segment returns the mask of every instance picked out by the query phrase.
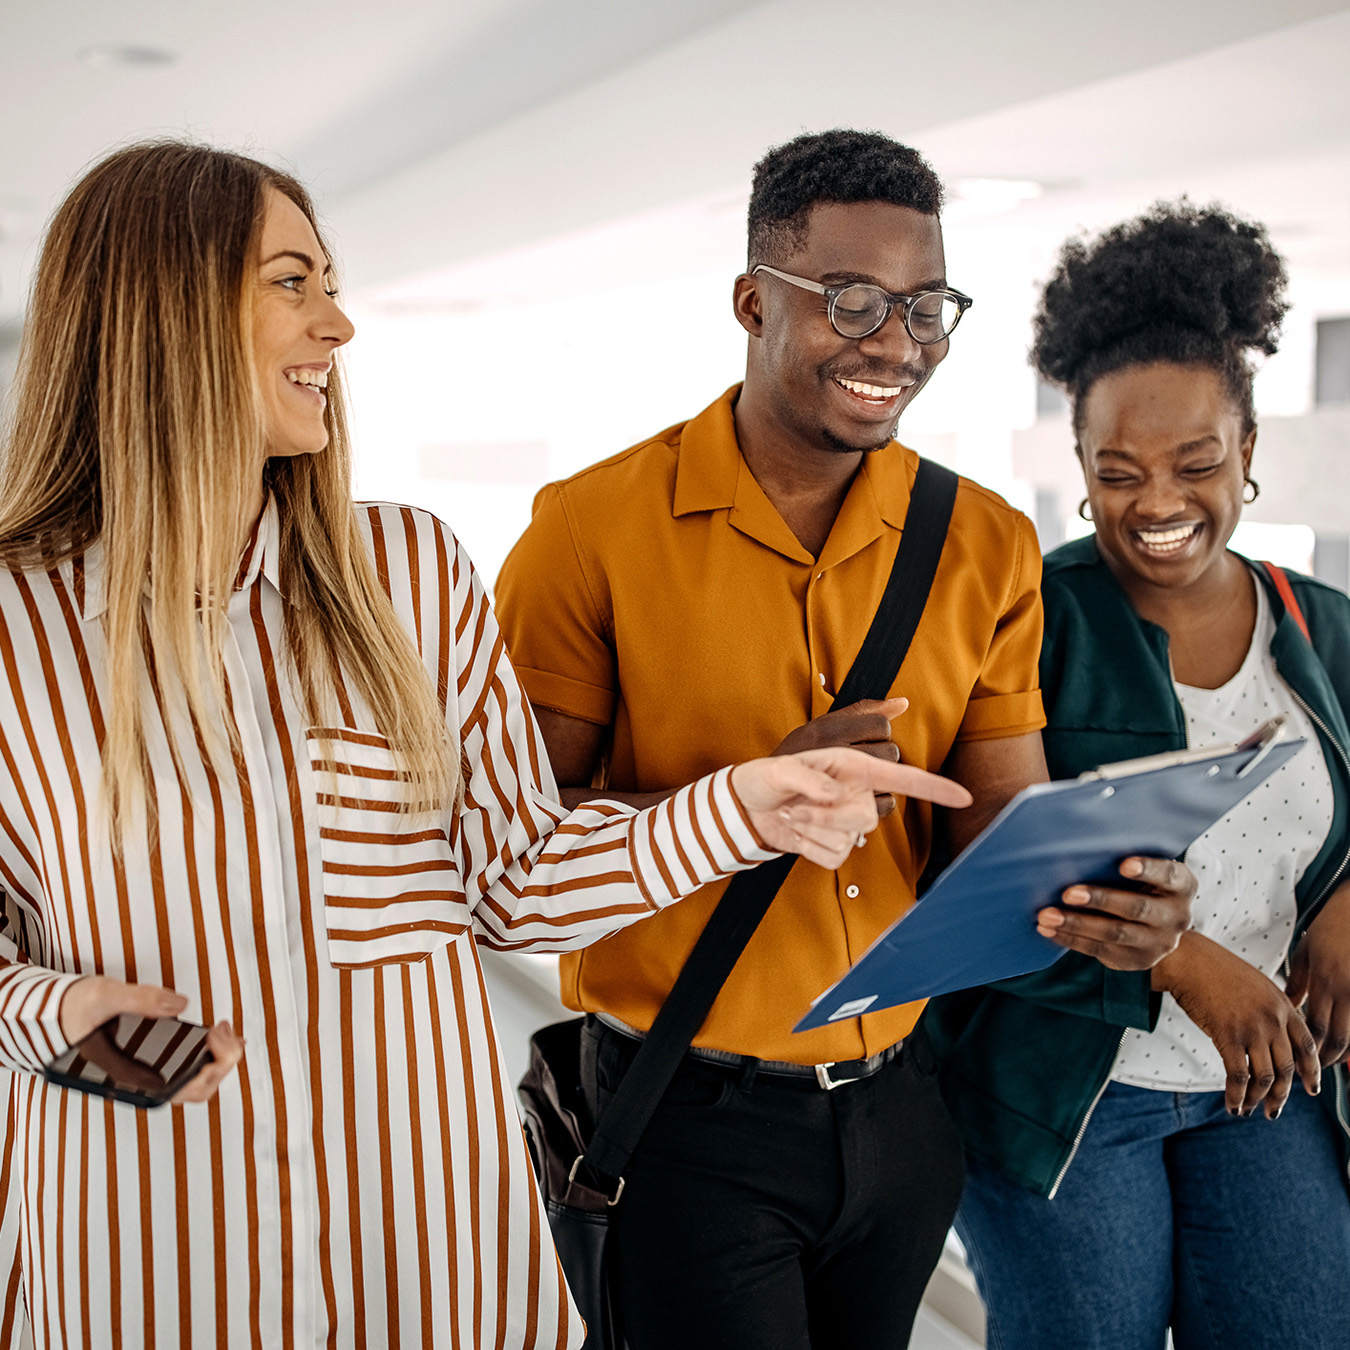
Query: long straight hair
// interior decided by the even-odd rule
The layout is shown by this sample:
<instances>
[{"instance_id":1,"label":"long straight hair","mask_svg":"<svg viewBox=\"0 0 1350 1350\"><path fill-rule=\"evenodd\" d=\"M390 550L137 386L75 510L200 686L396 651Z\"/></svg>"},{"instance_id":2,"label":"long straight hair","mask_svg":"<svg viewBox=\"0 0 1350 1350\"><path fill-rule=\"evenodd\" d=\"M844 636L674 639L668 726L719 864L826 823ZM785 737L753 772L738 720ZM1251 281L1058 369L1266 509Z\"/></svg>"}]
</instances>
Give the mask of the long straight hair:
<instances>
[{"instance_id":1,"label":"long straight hair","mask_svg":"<svg viewBox=\"0 0 1350 1350\"><path fill-rule=\"evenodd\" d=\"M351 499L351 456L340 380L335 367L327 386L328 447L320 453L266 460L263 406L252 354L250 280L269 189L282 193L302 210L321 239L312 203L297 180L249 157L174 140L124 147L87 172L58 209L43 243L24 329L0 476L0 564L14 570L53 567L101 541L106 588L107 706L103 785L115 828L147 801L147 667L185 708L214 768L224 771L239 743L226 698L223 657L227 607L260 474L277 502L281 529L280 576L286 595L286 647L310 722L328 725L338 670L361 695L402 764L409 811L435 810L453 800L458 783L456 747L428 673L378 580Z\"/></svg>"}]
</instances>

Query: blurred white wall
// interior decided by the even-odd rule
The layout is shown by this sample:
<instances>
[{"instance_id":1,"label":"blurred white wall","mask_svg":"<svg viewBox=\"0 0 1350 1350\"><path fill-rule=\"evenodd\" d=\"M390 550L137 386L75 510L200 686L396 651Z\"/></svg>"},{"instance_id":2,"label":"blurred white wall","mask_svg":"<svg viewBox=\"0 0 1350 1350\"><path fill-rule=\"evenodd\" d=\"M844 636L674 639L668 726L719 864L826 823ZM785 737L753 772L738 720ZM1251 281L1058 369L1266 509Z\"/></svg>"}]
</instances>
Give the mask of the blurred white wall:
<instances>
[{"instance_id":1,"label":"blurred white wall","mask_svg":"<svg viewBox=\"0 0 1350 1350\"><path fill-rule=\"evenodd\" d=\"M1265 489L1249 520L1299 528L1263 536L1263 548L1288 566L1310 566L1309 529L1335 538L1350 535L1350 496L1340 491L1345 429L1333 410L1311 420L1315 330L1319 318L1350 313L1350 116L1306 127L1310 104L1320 117L1350 97L1334 70L1350 53L1350 14L1337 15L961 121L915 137L952 186L944 221L949 278L976 298L945 363L900 424L902 439L994 487L1037 518L1047 546L1080 528L1072 513L1082 490L1065 420L1037 415L1037 382L1025 359L1038 289L1066 236L1123 219L1162 197L1220 200L1267 223L1290 264L1292 305L1281 350L1257 376L1257 406L1264 423L1257 468ZM526 520L534 489L698 411L743 370L745 339L730 310L731 281L743 264L748 163L735 186L352 292L351 305L360 333L349 354L362 458L358 488L365 494L420 500L452 520L489 580ZM1303 100L1282 152L1271 132L1272 110L1311 70L1324 82ZM1233 101L1226 92L1256 71L1267 72L1256 104ZM1004 162L1027 177L994 172Z\"/></svg>"},{"instance_id":2,"label":"blurred white wall","mask_svg":"<svg viewBox=\"0 0 1350 1350\"><path fill-rule=\"evenodd\" d=\"M729 311L730 282L743 263L743 211L752 163L770 143L825 125L875 126L921 147L954 188L944 219L951 280L977 298L942 369L902 422L902 436L1035 511L1048 542L1071 528L1073 461L1026 453L1027 439L1057 435L1037 426L1036 384L1024 360L1037 285L1066 234L1126 217L1162 195L1221 199L1268 222L1290 261L1295 302L1282 351L1259 377L1262 416L1300 417L1310 410L1315 322L1350 310L1350 7L1318 0L1141 0L1129 7L957 0L924 10L880 0L482 0L392 0L374 9L355 0L329 0L320 36L290 34L288 18L260 0L211 7L168 0L49 0L41 7L0 0L0 386L4 385L43 219L81 168L113 145L147 134L185 134L243 148L297 169L314 187L337 242L346 295L359 329L347 361L356 414L359 492L423 502L452 520L490 580L526 518L535 488L695 412L741 374L744 340ZM1277 490L1275 463L1253 518L1350 534L1318 466L1339 444L1298 433L1311 458Z\"/></svg>"}]
</instances>

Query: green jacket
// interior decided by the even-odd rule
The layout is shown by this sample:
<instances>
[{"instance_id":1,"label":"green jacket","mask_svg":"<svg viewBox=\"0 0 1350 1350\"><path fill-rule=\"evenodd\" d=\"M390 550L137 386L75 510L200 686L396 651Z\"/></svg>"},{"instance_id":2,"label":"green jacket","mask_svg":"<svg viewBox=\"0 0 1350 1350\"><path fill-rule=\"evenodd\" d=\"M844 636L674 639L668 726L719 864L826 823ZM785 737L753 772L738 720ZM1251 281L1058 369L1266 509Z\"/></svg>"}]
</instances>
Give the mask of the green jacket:
<instances>
[{"instance_id":1,"label":"green jacket","mask_svg":"<svg viewBox=\"0 0 1350 1350\"><path fill-rule=\"evenodd\" d=\"M1126 1028L1153 1029L1160 1010L1160 996L1151 992L1149 972L1114 972L1088 957L1069 952L1044 971L932 1000L923 1019L941 1063L944 1094L969 1150L997 1166L1011 1179L1046 1196L1054 1195L1108 1077ZM1058 548L1045 559L1043 590L1046 624L1040 671L1048 723L1043 734L1051 778L1067 778L1102 764L1186 746L1185 718L1171 681L1167 632L1139 617L1088 537ZM1333 822L1327 841L1296 887L1299 916L1289 951L1350 864L1350 596L1308 577L1287 574L1312 636L1311 649L1262 570L1255 570L1267 590L1277 627L1270 647L1278 669L1316 723L1334 790ZM1350 1160L1350 1099L1343 1065L1325 1077L1321 1099L1337 1119Z\"/></svg>"}]
</instances>

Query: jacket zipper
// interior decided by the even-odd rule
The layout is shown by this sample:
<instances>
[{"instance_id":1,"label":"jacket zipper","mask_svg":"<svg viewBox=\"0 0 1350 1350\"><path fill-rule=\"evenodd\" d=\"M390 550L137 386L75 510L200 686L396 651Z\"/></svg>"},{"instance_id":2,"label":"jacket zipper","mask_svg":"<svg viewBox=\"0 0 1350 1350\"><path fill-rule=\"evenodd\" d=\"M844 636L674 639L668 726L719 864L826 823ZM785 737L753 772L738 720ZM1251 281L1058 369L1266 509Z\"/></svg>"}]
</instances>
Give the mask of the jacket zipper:
<instances>
[{"instance_id":1,"label":"jacket zipper","mask_svg":"<svg viewBox=\"0 0 1350 1350\"><path fill-rule=\"evenodd\" d=\"M1318 909L1340 881L1350 861L1350 850L1348 848L1339 865L1321 892L1309 906L1295 932L1286 951L1283 966L1286 981L1290 977L1292 969L1292 953L1298 942L1306 933ZM1350 779L1350 757L1320 717L1293 688L1288 686L1296 701L1332 745ZM1337 1091L1336 1118L1344 1134L1350 1139L1350 1125L1345 1116L1344 1094ZM1332 1077L1333 1087L1338 1087L1334 1073ZM1350 1178L1350 1164L1347 1164L1347 1177Z\"/></svg>"},{"instance_id":2,"label":"jacket zipper","mask_svg":"<svg viewBox=\"0 0 1350 1350\"><path fill-rule=\"evenodd\" d=\"M1111 1081L1110 1070L1094 1096L1076 1132L1069 1154L1054 1181L1047 1198L1053 1200L1062 1182L1078 1151L1091 1118L1097 1105ZM1129 1029L1127 1028L1121 1034L1112 1063L1113 1067Z\"/></svg>"}]
</instances>

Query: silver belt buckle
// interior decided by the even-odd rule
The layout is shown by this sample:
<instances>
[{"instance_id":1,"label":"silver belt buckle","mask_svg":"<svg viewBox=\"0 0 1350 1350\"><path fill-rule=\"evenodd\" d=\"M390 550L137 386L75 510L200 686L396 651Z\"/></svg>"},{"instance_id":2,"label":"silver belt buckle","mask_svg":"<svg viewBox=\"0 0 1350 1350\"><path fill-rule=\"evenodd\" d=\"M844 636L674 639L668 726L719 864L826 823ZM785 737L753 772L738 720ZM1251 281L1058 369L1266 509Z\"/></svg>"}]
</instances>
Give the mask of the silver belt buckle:
<instances>
[{"instance_id":1,"label":"silver belt buckle","mask_svg":"<svg viewBox=\"0 0 1350 1350\"><path fill-rule=\"evenodd\" d=\"M836 1080L832 1079L829 1072L836 1062L833 1061L814 1065L816 1079L819 1085L823 1090L830 1091L845 1083L855 1081L851 1078Z\"/></svg>"}]
</instances>

